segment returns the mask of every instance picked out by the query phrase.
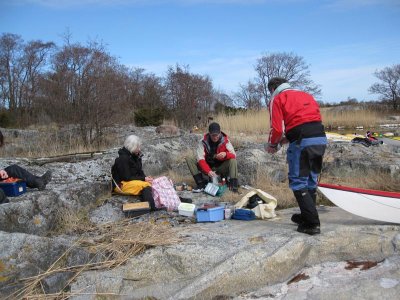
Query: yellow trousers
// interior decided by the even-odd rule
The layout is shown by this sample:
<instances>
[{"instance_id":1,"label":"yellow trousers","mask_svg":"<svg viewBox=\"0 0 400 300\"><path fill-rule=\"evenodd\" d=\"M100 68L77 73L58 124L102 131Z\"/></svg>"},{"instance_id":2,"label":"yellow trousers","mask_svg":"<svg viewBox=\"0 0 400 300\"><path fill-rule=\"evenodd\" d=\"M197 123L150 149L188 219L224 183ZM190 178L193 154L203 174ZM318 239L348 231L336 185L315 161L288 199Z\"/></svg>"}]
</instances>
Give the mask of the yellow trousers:
<instances>
[{"instance_id":1,"label":"yellow trousers","mask_svg":"<svg viewBox=\"0 0 400 300\"><path fill-rule=\"evenodd\" d=\"M121 187L118 187L118 186L114 188L114 192L122 194L131 195L139 195L143 189L147 187L151 187L151 185L149 182L138 180L134 180L130 181L121 181Z\"/></svg>"}]
</instances>

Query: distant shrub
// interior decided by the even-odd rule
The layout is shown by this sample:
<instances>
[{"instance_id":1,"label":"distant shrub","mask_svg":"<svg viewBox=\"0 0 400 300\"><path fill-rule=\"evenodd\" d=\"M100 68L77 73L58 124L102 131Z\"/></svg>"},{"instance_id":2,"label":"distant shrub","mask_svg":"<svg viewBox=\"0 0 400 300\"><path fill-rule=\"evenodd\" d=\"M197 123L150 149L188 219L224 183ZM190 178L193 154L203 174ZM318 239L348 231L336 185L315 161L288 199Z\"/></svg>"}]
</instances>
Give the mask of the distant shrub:
<instances>
[{"instance_id":1,"label":"distant shrub","mask_svg":"<svg viewBox=\"0 0 400 300\"><path fill-rule=\"evenodd\" d=\"M242 113L247 111L247 109L239 107L237 107L227 106L223 104L218 102L219 103L216 103L214 108L216 113L219 114L223 113L227 115L235 115L239 113Z\"/></svg>"},{"instance_id":2,"label":"distant shrub","mask_svg":"<svg viewBox=\"0 0 400 300\"><path fill-rule=\"evenodd\" d=\"M10 127L13 123L14 122L13 118L11 114L8 110L1 110L0 113L0 127Z\"/></svg>"},{"instance_id":3,"label":"distant shrub","mask_svg":"<svg viewBox=\"0 0 400 300\"><path fill-rule=\"evenodd\" d=\"M164 111L161 109L153 109L143 108L145 109L140 109L135 111L134 114L134 119L136 126L140 127L149 126L158 126L162 124L163 123L164 115Z\"/></svg>"}]
</instances>

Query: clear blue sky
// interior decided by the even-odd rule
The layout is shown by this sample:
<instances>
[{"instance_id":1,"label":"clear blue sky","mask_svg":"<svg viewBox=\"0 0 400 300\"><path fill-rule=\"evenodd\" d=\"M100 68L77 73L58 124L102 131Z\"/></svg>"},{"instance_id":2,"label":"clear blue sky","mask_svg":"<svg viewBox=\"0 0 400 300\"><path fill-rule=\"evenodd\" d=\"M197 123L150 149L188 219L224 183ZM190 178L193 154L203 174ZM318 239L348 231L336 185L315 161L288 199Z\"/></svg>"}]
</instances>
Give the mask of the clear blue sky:
<instances>
[{"instance_id":1,"label":"clear blue sky","mask_svg":"<svg viewBox=\"0 0 400 300\"><path fill-rule=\"evenodd\" d=\"M244 84L256 76L254 69L256 61L263 53L280 52L291 52L303 57L310 66L311 78L322 87L322 101L336 102L355 96L359 101L376 99L376 95L369 95L368 87L377 80L373 75L374 71L400 63L400 0L394 0L146 0L0 0L0 33L8 32L18 34L26 41L37 39L63 44L63 35L68 29L72 36L72 41L84 43L90 40L103 41L111 55L118 57L120 62L128 66L144 68L148 72L164 76L168 67L177 63L189 65L191 72L210 76L216 88L230 94L237 91L240 83Z\"/></svg>"}]
</instances>

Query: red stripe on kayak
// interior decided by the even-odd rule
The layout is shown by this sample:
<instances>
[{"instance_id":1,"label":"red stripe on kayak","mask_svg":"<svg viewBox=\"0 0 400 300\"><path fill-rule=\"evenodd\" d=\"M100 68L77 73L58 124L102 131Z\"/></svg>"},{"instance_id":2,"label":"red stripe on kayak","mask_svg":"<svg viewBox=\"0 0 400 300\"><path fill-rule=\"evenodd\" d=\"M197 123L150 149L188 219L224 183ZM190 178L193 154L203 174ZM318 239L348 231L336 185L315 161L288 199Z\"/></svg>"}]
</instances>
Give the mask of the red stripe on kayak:
<instances>
[{"instance_id":1,"label":"red stripe on kayak","mask_svg":"<svg viewBox=\"0 0 400 300\"><path fill-rule=\"evenodd\" d=\"M366 194L379 196L395 198L399 198L400 200L400 193L395 192L391 192L375 190L356 188L338 185L327 184L323 183L319 183L318 186L321 187L333 189L346 191L350 192Z\"/></svg>"}]
</instances>

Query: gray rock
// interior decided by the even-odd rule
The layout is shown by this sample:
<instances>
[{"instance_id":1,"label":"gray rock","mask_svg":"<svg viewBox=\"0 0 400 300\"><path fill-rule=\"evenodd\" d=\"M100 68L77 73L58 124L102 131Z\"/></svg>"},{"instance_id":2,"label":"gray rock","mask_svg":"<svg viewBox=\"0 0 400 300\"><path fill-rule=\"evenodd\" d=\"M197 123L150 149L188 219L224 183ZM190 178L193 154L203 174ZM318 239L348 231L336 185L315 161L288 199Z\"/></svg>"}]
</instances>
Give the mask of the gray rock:
<instances>
[{"instance_id":1,"label":"gray rock","mask_svg":"<svg viewBox=\"0 0 400 300\"><path fill-rule=\"evenodd\" d=\"M59 272L51 275L45 278L42 282L44 289L45 293L49 294L56 293L57 293L63 290L67 286L69 281L75 274L74 272Z\"/></svg>"},{"instance_id":2,"label":"gray rock","mask_svg":"<svg viewBox=\"0 0 400 300\"><path fill-rule=\"evenodd\" d=\"M124 215L121 209L121 207L116 207L108 203L92 211L89 216L91 222L95 224L102 224L110 222L115 222L120 220L124 218Z\"/></svg>"},{"instance_id":3,"label":"gray rock","mask_svg":"<svg viewBox=\"0 0 400 300\"><path fill-rule=\"evenodd\" d=\"M321 213L322 229L323 233L318 236L309 236L295 232L295 226L290 221L290 216L296 209L281 210L277 219L266 221L225 221L217 223L187 225L180 232L185 238L183 243L172 246L152 249L140 256L131 259L125 266L104 272L89 272L82 274L72 286L72 291L87 290L91 292L106 291L135 298L148 297L152 296L161 299L211 299L219 295L233 296L246 291L254 290L284 282L300 272L303 268L324 263L337 262L348 260L369 260L380 261L387 257L399 255L397 245L400 234L397 226L360 218L349 214L338 208L325 208ZM84 299L78 296L74 299Z\"/></svg>"}]
</instances>

